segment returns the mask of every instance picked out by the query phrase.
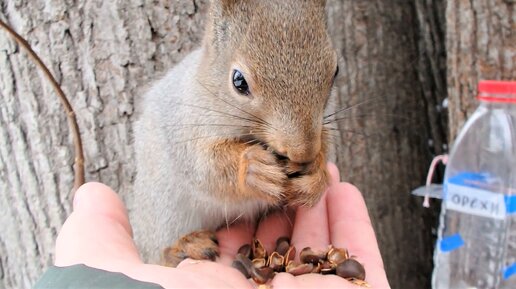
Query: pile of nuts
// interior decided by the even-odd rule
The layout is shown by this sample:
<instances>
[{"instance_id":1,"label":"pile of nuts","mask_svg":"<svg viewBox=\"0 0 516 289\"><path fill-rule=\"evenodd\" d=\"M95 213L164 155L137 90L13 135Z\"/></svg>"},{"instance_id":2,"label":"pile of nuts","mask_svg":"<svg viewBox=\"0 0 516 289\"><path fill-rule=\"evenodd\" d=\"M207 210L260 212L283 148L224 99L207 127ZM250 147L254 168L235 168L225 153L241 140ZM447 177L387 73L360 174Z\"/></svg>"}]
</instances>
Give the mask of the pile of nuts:
<instances>
[{"instance_id":1,"label":"pile of nuts","mask_svg":"<svg viewBox=\"0 0 516 289\"><path fill-rule=\"evenodd\" d=\"M264 284L273 278L276 273L282 272L286 272L295 276L308 273L331 274L335 274L357 285L365 287L371 287L365 281L365 271L364 266L350 256L346 249L336 248L330 245L327 251L315 251L308 247L303 249L299 254L300 263L294 260L296 253L296 248L290 244L290 239L286 237L282 237L277 240L275 252L268 254L260 240L254 239L251 245L247 244L240 248L233 262L232 266L244 274L246 278L250 278L258 284Z\"/></svg>"}]
</instances>

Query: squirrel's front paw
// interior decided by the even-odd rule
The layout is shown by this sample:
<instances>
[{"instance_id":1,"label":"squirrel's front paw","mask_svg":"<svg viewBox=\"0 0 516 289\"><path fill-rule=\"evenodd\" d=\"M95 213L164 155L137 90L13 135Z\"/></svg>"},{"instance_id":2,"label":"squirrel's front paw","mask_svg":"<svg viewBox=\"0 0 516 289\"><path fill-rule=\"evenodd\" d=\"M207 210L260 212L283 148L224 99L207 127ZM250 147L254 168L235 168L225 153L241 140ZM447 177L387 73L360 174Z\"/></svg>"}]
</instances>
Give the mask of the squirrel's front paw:
<instances>
[{"instance_id":1,"label":"squirrel's front paw","mask_svg":"<svg viewBox=\"0 0 516 289\"><path fill-rule=\"evenodd\" d=\"M252 145L243 152L240 159L238 183L239 189L243 194L256 196L270 203L276 204L284 198L285 186L287 179L284 166L279 163L275 155L259 145Z\"/></svg>"},{"instance_id":2,"label":"squirrel's front paw","mask_svg":"<svg viewBox=\"0 0 516 289\"><path fill-rule=\"evenodd\" d=\"M296 164L288 164L287 167L292 177L288 179L286 196L288 204L292 206L306 206L310 207L316 204L320 199L322 195L329 185L330 179L330 173L327 171L325 154L321 152L313 163L305 166L301 166ZM293 172L299 172L297 173L291 173Z\"/></svg>"},{"instance_id":3,"label":"squirrel's front paw","mask_svg":"<svg viewBox=\"0 0 516 289\"><path fill-rule=\"evenodd\" d=\"M214 261L219 255L219 251L217 239L214 232L208 231L197 231L182 237L173 245L164 249L162 257L162 262L164 266L175 267L182 261L187 258L198 260L209 260Z\"/></svg>"}]
</instances>

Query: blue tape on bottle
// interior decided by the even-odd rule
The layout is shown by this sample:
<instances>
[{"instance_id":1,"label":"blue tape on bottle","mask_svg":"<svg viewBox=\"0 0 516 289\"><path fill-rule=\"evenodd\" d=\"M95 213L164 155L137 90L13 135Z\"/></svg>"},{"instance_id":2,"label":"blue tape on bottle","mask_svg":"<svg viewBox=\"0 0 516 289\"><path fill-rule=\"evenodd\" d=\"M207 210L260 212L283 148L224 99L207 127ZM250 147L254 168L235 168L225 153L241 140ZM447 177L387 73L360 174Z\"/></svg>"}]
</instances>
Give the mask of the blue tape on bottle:
<instances>
[{"instance_id":1,"label":"blue tape on bottle","mask_svg":"<svg viewBox=\"0 0 516 289\"><path fill-rule=\"evenodd\" d=\"M513 264L504 269L503 276L504 280L505 280L511 277L511 276L516 274L516 263L513 263Z\"/></svg>"},{"instance_id":2,"label":"blue tape on bottle","mask_svg":"<svg viewBox=\"0 0 516 289\"><path fill-rule=\"evenodd\" d=\"M443 252L449 252L459 248L464 245L464 241L460 235L461 234L456 234L446 237L444 237L440 242L440 250Z\"/></svg>"},{"instance_id":3,"label":"blue tape on bottle","mask_svg":"<svg viewBox=\"0 0 516 289\"><path fill-rule=\"evenodd\" d=\"M451 183L458 185L468 186L473 187L477 187L476 183L477 184L486 183L489 183L488 182L490 178L489 174L485 173L469 172L465 171L458 174L448 179L448 182Z\"/></svg>"},{"instance_id":4,"label":"blue tape on bottle","mask_svg":"<svg viewBox=\"0 0 516 289\"><path fill-rule=\"evenodd\" d=\"M511 214L516 213L516 196L505 196L505 200L506 210L507 214Z\"/></svg>"}]
</instances>

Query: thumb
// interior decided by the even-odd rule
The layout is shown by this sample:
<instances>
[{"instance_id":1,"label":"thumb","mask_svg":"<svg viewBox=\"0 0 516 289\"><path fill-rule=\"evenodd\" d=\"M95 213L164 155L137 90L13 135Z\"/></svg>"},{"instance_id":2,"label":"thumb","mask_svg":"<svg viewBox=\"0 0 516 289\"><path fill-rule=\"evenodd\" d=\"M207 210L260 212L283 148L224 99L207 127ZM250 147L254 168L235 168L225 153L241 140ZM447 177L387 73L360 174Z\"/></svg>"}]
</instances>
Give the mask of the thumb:
<instances>
[{"instance_id":1,"label":"thumb","mask_svg":"<svg viewBox=\"0 0 516 289\"><path fill-rule=\"evenodd\" d=\"M83 264L101 269L108 270L118 267L122 263L141 263L137 250L132 239L132 232L124 205L116 193L108 187L99 183L89 183L82 186L77 190L74 200L74 211L65 222L56 241L56 253L55 266L67 266L75 264Z\"/></svg>"}]
</instances>

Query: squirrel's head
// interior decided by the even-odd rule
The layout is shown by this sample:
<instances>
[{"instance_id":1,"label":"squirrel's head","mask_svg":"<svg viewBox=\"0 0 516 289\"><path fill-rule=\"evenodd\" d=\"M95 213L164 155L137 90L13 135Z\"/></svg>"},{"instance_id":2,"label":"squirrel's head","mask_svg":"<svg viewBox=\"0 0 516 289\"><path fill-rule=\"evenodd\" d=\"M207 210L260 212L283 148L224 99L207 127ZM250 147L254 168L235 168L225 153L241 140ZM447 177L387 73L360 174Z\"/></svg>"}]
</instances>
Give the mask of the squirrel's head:
<instances>
[{"instance_id":1,"label":"squirrel's head","mask_svg":"<svg viewBox=\"0 0 516 289\"><path fill-rule=\"evenodd\" d=\"M211 20L208 25L205 41L206 63L212 68L210 73L216 73L217 88L243 111L259 120L251 131L259 140L264 142L279 154L288 157L292 162L305 163L313 161L321 149L323 138L323 115L338 68L337 63L337 56L326 29L325 0L211 0Z\"/></svg>"}]
</instances>

